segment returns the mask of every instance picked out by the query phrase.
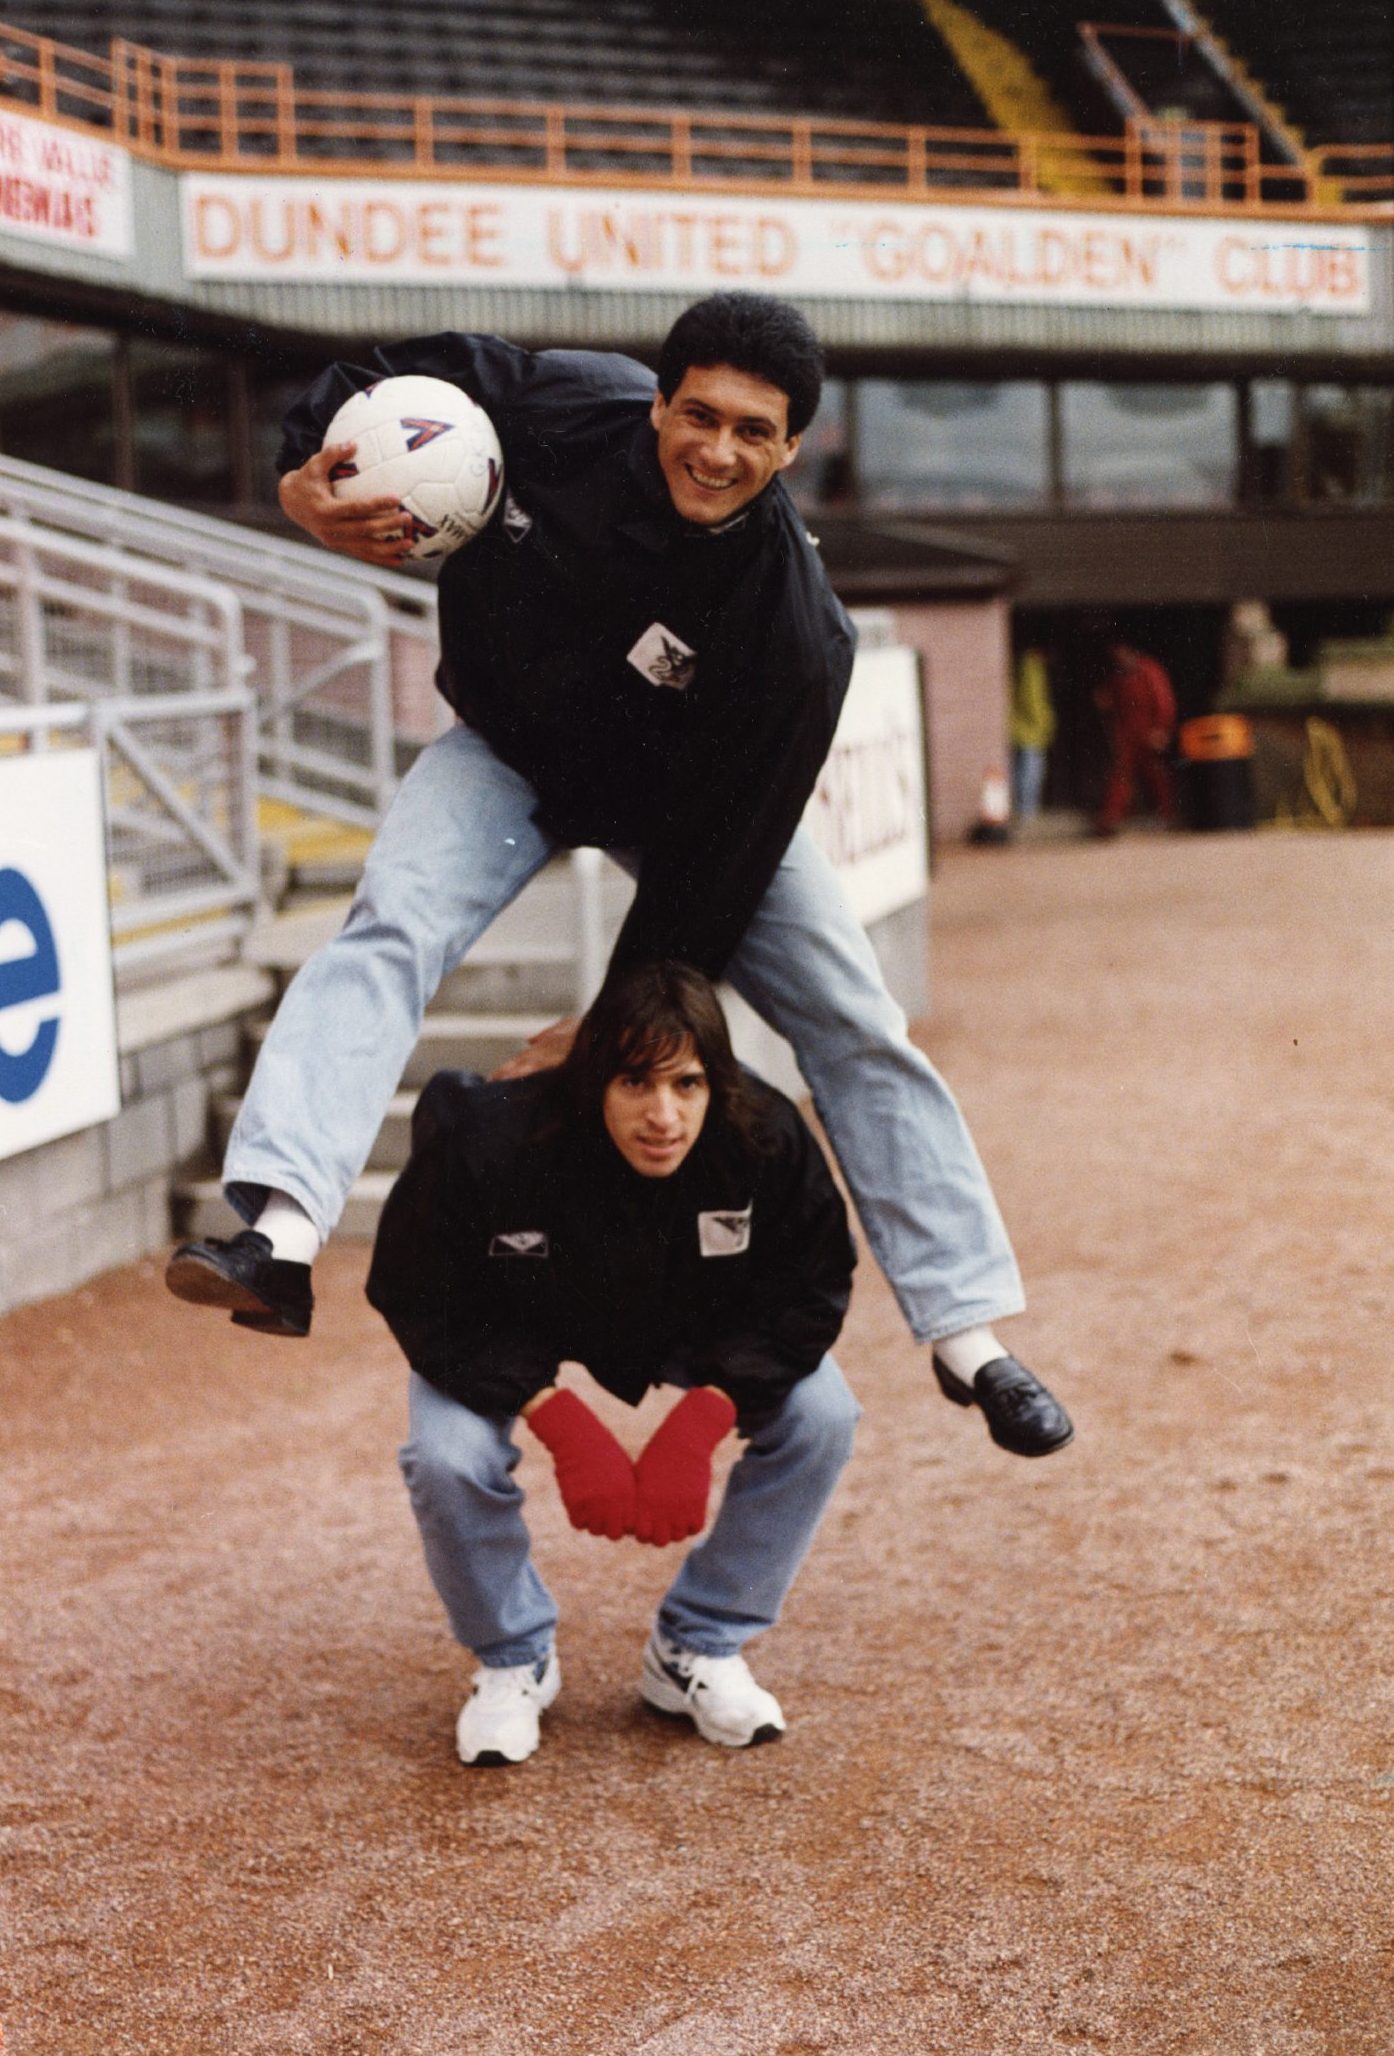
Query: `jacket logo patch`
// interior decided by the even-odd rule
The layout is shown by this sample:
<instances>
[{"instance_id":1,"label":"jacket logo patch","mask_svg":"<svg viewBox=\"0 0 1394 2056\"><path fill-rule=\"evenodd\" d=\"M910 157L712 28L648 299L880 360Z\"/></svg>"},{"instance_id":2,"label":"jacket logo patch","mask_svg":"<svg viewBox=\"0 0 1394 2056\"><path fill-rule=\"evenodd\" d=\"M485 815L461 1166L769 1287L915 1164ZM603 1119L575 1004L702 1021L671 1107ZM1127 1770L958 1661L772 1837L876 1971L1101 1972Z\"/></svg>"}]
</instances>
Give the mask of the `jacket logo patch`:
<instances>
[{"instance_id":1,"label":"jacket logo patch","mask_svg":"<svg viewBox=\"0 0 1394 2056\"><path fill-rule=\"evenodd\" d=\"M531 531L534 519L522 508L509 491L505 496L501 525L514 543L523 541Z\"/></svg>"},{"instance_id":2,"label":"jacket logo patch","mask_svg":"<svg viewBox=\"0 0 1394 2056\"><path fill-rule=\"evenodd\" d=\"M546 1258L550 1255L549 1238L545 1231L523 1230L496 1234L491 1237L488 1254L492 1257L515 1258Z\"/></svg>"},{"instance_id":3,"label":"jacket logo patch","mask_svg":"<svg viewBox=\"0 0 1394 2056\"><path fill-rule=\"evenodd\" d=\"M696 670L697 654L662 623L654 622L628 653L627 661L655 686L683 690L691 682Z\"/></svg>"},{"instance_id":4,"label":"jacket logo patch","mask_svg":"<svg viewBox=\"0 0 1394 2056\"><path fill-rule=\"evenodd\" d=\"M741 1254L749 1250L753 1204L735 1212L727 1210L698 1212L699 1247L702 1257L714 1258Z\"/></svg>"}]
</instances>

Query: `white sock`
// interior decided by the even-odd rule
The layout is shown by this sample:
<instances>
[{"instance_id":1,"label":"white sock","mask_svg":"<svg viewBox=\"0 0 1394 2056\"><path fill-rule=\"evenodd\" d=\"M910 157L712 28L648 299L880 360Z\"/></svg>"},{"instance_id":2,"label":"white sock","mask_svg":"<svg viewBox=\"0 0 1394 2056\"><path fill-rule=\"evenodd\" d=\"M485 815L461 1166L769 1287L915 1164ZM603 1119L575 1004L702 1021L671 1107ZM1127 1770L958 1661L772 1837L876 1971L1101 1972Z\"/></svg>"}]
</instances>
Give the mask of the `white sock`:
<instances>
[{"instance_id":1,"label":"white sock","mask_svg":"<svg viewBox=\"0 0 1394 2056\"><path fill-rule=\"evenodd\" d=\"M933 1341L933 1351L954 1375L970 1385L977 1371L986 1364L1009 1354L989 1327L978 1326Z\"/></svg>"},{"instance_id":2,"label":"white sock","mask_svg":"<svg viewBox=\"0 0 1394 2056\"><path fill-rule=\"evenodd\" d=\"M321 1238L313 1222L300 1204L291 1195L272 1189L255 1223L256 1230L271 1239L273 1257L283 1261L312 1264L321 1249Z\"/></svg>"}]
</instances>

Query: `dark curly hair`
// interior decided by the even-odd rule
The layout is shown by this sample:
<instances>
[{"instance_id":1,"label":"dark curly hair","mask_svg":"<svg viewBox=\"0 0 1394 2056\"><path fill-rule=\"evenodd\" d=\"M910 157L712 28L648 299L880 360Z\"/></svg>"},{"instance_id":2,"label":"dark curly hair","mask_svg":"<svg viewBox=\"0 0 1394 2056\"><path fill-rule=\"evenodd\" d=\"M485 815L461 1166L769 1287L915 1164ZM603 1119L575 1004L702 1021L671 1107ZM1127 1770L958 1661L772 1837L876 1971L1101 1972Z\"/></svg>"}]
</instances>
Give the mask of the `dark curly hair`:
<instances>
[{"instance_id":1,"label":"dark curly hair","mask_svg":"<svg viewBox=\"0 0 1394 2056\"><path fill-rule=\"evenodd\" d=\"M661 348L657 372L659 389L665 401L671 401L689 368L724 364L763 380L785 393L788 401L788 434L800 436L817 411L824 373L823 352L811 324L797 308L773 296L744 292L723 292L694 303L674 323Z\"/></svg>"},{"instance_id":2,"label":"dark curly hair","mask_svg":"<svg viewBox=\"0 0 1394 2056\"><path fill-rule=\"evenodd\" d=\"M644 1071L672 1059L689 1039L696 1049L711 1089L710 1115L758 1154L766 1145L766 1121L758 1096L734 1055L720 1001L709 979L693 968L677 961L655 961L634 966L611 977L582 1020L572 1048L557 1074L557 1085L571 1112L588 1121L599 1121L606 1089L619 1074Z\"/></svg>"}]
</instances>

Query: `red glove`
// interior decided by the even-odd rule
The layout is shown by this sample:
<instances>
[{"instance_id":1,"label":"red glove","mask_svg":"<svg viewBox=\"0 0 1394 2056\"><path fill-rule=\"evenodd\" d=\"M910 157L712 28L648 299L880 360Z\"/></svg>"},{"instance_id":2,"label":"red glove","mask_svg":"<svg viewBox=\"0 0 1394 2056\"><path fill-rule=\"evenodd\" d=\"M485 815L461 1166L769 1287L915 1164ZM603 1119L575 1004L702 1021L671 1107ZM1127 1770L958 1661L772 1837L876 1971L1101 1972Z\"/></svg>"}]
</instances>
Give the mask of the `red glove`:
<instances>
[{"instance_id":1,"label":"red glove","mask_svg":"<svg viewBox=\"0 0 1394 2056\"><path fill-rule=\"evenodd\" d=\"M635 1475L633 1463L618 1441L578 1396L564 1388L525 1415L529 1426L552 1455L558 1487L570 1521L578 1529L616 1540L632 1531L635 1513Z\"/></svg>"},{"instance_id":2,"label":"red glove","mask_svg":"<svg viewBox=\"0 0 1394 2056\"><path fill-rule=\"evenodd\" d=\"M634 1467L638 1491L632 1532L638 1540L661 1546L696 1535L704 1525L711 1482L713 1452L736 1421L736 1407L727 1395L710 1387L688 1391L658 1427Z\"/></svg>"}]
</instances>

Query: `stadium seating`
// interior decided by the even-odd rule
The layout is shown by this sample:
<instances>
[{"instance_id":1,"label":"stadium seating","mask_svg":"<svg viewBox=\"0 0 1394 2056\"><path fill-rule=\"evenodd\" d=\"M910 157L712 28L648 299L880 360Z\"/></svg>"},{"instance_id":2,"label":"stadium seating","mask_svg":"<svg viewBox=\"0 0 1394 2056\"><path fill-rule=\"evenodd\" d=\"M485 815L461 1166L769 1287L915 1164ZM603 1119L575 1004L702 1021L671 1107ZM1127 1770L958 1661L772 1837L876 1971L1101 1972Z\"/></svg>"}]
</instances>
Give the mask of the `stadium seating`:
<instances>
[{"instance_id":1,"label":"stadium seating","mask_svg":"<svg viewBox=\"0 0 1394 2056\"><path fill-rule=\"evenodd\" d=\"M388 11L338 0L70 0L57 17L49 0L0 0L0 20L105 54L114 36L186 58L290 63L301 86L332 90L673 105L747 113L805 114L980 128L987 121L981 104L914 0L865 0L851 8L838 0L592 0L399 0Z\"/></svg>"},{"instance_id":2,"label":"stadium seating","mask_svg":"<svg viewBox=\"0 0 1394 2056\"><path fill-rule=\"evenodd\" d=\"M1042 189L1082 198L1117 189L1117 159L1076 146L1074 138L1118 136L1125 105L1089 65L1080 20L1093 19L1103 48L1145 105L1160 115L1209 122L1251 123L1256 99L1272 111L1261 155L1270 168L1295 160L1303 144L1388 142L1394 93L1394 10L1386 0L1206 0L1202 15L1245 78L1247 104L1201 51L1169 36L1109 35L1110 28L1176 31L1166 0L844 0L532 0L399 0L386 12L327 0L71 0L56 17L51 0L0 0L0 21L105 55L116 37L190 61L291 66L299 93L335 96L301 112L301 150L362 158L398 158L411 149L411 97L667 107L753 118L807 116L1058 137L1062 147L1036 163ZM436 162L462 169L481 161L537 171L546 161L538 133L499 149L497 123L490 145L436 133ZM600 134L569 142L569 169L646 176L667 166L661 139L651 153L615 151ZM213 100L182 78L183 142L197 148L219 143ZM400 95L396 141L384 138L381 113L355 106L352 95ZM770 176L770 159L729 152L693 168ZM263 134L243 143L252 154L274 152L272 94L262 85ZM1013 183L1013 173L984 157L981 183ZM932 176L961 185L972 158ZM818 177L897 176L823 166ZM306 114L322 123L323 141L303 125Z\"/></svg>"},{"instance_id":3,"label":"stadium seating","mask_svg":"<svg viewBox=\"0 0 1394 2056\"><path fill-rule=\"evenodd\" d=\"M1099 135L1114 133L1120 128L1120 117L1086 67L1078 24L1082 19L1141 27L1174 29L1175 25L1162 0L1099 0L1097 5L1086 4L1086 0L965 0L969 11L982 25L1007 41L1027 60L1050 97L1080 133Z\"/></svg>"},{"instance_id":4,"label":"stadium seating","mask_svg":"<svg viewBox=\"0 0 1394 2056\"><path fill-rule=\"evenodd\" d=\"M1394 13L1387 0L1322 0L1322 5L1274 5L1272 0L1205 0L1205 13L1212 26L1240 56L1310 146L1333 143L1388 143L1394 124Z\"/></svg>"},{"instance_id":5,"label":"stadium seating","mask_svg":"<svg viewBox=\"0 0 1394 2056\"><path fill-rule=\"evenodd\" d=\"M1266 99L1250 73L1247 94L1205 48L1179 34L1176 13L1164 0L946 0L920 0L927 15L939 25L1000 128L1056 135L1113 136L1140 108L1165 121L1253 126ZM1045 187L1082 197L1108 186L1116 166L1106 152L1095 157L1092 178L1088 156L1057 157L1053 176L1047 162L1041 173ZM1274 170L1293 161L1301 149L1271 105L1259 119L1261 161L1266 168L1266 196L1301 198L1300 186L1286 193ZM1178 159L1168 174L1192 198L1212 189L1205 147L1193 141L1191 159ZM1248 197L1243 156L1232 150L1219 175L1225 197ZM1271 6L1274 0L1235 0L1241 5ZM1087 22L1095 44L1092 53L1082 29Z\"/></svg>"}]
</instances>

